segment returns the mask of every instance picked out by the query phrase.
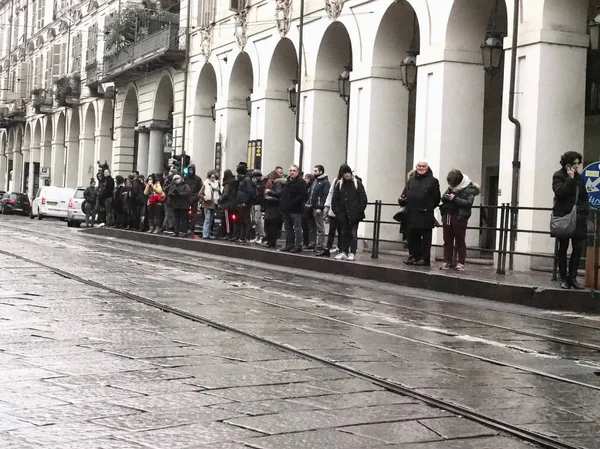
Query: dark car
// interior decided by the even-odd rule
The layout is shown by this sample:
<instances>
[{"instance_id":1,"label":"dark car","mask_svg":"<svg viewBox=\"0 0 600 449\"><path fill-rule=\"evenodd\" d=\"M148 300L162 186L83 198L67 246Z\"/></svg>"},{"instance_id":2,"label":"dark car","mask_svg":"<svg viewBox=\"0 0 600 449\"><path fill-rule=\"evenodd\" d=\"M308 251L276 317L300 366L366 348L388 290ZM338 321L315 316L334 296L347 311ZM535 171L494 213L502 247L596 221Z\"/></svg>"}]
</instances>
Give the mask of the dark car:
<instances>
[{"instance_id":1,"label":"dark car","mask_svg":"<svg viewBox=\"0 0 600 449\"><path fill-rule=\"evenodd\" d=\"M23 215L29 215L30 209L30 200L26 194L18 193L5 193L0 199L0 213L4 214L8 214L17 213Z\"/></svg>"}]
</instances>

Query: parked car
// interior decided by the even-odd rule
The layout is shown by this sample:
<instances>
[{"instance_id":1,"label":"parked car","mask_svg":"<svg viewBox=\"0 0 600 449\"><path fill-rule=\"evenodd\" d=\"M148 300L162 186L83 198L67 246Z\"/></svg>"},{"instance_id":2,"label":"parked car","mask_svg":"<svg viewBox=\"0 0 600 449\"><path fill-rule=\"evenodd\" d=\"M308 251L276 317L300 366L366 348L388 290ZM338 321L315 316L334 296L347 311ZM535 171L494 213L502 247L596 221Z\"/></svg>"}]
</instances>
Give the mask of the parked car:
<instances>
[{"instance_id":1,"label":"parked car","mask_svg":"<svg viewBox=\"0 0 600 449\"><path fill-rule=\"evenodd\" d=\"M69 199L67 213L67 227L80 227L81 223L85 221L85 214L82 207L84 200L84 192L87 187L79 187L73 191L73 196Z\"/></svg>"},{"instance_id":2,"label":"parked car","mask_svg":"<svg viewBox=\"0 0 600 449\"><path fill-rule=\"evenodd\" d=\"M46 186L38 189L37 195L32 202L30 213L30 217L32 220L35 216L40 220L44 217L51 217L67 219L68 201L73 195L73 189L60 187Z\"/></svg>"},{"instance_id":3,"label":"parked car","mask_svg":"<svg viewBox=\"0 0 600 449\"><path fill-rule=\"evenodd\" d=\"M30 201L27 195L22 193L4 193L0 199L0 213L5 214L12 214L14 213L24 215L30 215Z\"/></svg>"}]
</instances>

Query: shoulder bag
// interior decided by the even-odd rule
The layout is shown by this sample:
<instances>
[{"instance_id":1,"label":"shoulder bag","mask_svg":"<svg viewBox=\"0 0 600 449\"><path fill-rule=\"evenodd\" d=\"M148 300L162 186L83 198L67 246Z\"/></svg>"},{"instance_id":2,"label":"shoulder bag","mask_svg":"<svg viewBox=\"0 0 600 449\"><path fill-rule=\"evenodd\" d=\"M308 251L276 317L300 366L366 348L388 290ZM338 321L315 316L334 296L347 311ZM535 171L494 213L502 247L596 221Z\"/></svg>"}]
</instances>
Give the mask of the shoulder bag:
<instances>
[{"instance_id":1,"label":"shoulder bag","mask_svg":"<svg viewBox=\"0 0 600 449\"><path fill-rule=\"evenodd\" d=\"M575 203L570 213L564 216L560 217L555 216L553 211L551 217L550 228L551 236L561 239L568 239L575 235L577 219L577 208L579 200L579 181L577 181L577 186L576 190Z\"/></svg>"}]
</instances>

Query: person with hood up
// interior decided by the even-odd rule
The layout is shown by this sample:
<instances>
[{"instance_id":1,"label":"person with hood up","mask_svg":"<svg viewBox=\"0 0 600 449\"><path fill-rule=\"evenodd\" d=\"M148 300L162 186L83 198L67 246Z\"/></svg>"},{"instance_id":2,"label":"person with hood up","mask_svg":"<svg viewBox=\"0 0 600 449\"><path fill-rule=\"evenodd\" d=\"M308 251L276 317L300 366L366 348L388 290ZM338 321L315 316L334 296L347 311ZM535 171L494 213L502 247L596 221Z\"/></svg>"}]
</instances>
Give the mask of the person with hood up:
<instances>
[{"instance_id":1,"label":"person with hood up","mask_svg":"<svg viewBox=\"0 0 600 449\"><path fill-rule=\"evenodd\" d=\"M219 203L220 195L220 184L218 180L218 173L214 170L212 170L207 173L207 177L199 193L199 196L202 202L202 207L204 211L203 238L206 239L211 237L212 225L215 211Z\"/></svg>"},{"instance_id":2,"label":"person with hood up","mask_svg":"<svg viewBox=\"0 0 600 449\"><path fill-rule=\"evenodd\" d=\"M193 237L197 221L198 211L198 206L200 199L200 191L203 185L202 179L196 173L196 168L195 164L190 164L188 168L188 173L185 177L185 183L190 187L190 198L189 196L190 205L189 224L187 219L184 228L184 232L188 232L188 236Z\"/></svg>"},{"instance_id":3,"label":"person with hood up","mask_svg":"<svg viewBox=\"0 0 600 449\"><path fill-rule=\"evenodd\" d=\"M325 226L324 208L330 189L330 182L323 166L321 165L316 165L313 170L315 179L310 189L308 204L310 207L313 219L308 221L311 240L307 249L315 249L318 251L323 251L323 245Z\"/></svg>"},{"instance_id":4,"label":"person with hood up","mask_svg":"<svg viewBox=\"0 0 600 449\"><path fill-rule=\"evenodd\" d=\"M251 212L252 204L255 194L255 186L252 180L251 173L248 172L245 166L240 165L237 167L238 179L238 187L236 197L236 202L239 221L239 242L242 244L249 244L249 239L251 228Z\"/></svg>"},{"instance_id":5,"label":"person with hood up","mask_svg":"<svg viewBox=\"0 0 600 449\"><path fill-rule=\"evenodd\" d=\"M340 248L340 252L336 257L337 260L345 260L354 261L357 249L358 239L357 235L359 223L364 220L368 201L366 192L361 180L353 174L351 169L347 164L343 164L340 170L342 174L342 178L340 182L336 184L331 205L341 229Z\"/></svg>"},{"instance_id":6,"label":"person with hood up","mask_svg":"<svg viewBox=\"0 0 600 449\"><path fill-rule=\"evenodd\" d=\"M472 206L476 196L480 194L480 190L479 186L471 181L468 176L456 169L449 171L447 177L447 181L449 186L442 198L442 204L440 208L442 214L444 246L444 261L440 269L445 270L453 268L458 271L463 271L465 263L467 250L465 241L468 222L471 215ZM453 265L453 256L456 248L458 257L456 266Z\"/></svg>"},{"instance_id":7,"label":"person with hood up","mask_svg":"<svg viewBox=\"0 0 600 449\"><path fill-rule=\"evenodd\" d=\"M434 212L440 203L441 198L439 181L434 177L427 161L422 160L417 162L415 175L409 179L399 199L399 204L407 207L407 224L409 252L410 256L405 262L407 265L430 266L432 235L432 230L435 225L435 219Z\"/></svg>"},{"instance_id":8,"label":"person with hood up","mask_svg":"<svg viewBox=\"0 0 600 449\"><path fill-rule=\"evenodd\" d=\"M125 227L126 220L125 207L127 192L125 188L125 178L120 175L115 176L116 187L113 195L112 204L114 213L115 223L114 223L116 228L121 228Z\"/></svg>"},{"instance_id":9,"label":"person with hood up","mask_svg":"<svg viewBox=\"0 0 600 449\"><path fill-rule=\"evenodd\" d=\"M141 181L139 175L132 173L129 177L130 185L128 198L129 208L129 217L128 228L135 230L143 230L142 216L144 215L144 210L146 206L146 199L144 195L144 188L143 181Z\"/></svg>"},{"instance_id":10,"label":"person with hood up","mask_svg":"<svg viewBox=\"0 0 600 449\"><path fill-rule=\"evenodd\" d=\"M104 172L102 190L102 196L101 196L105 211L106 211L106 226L110 227L114 225L114 217L112 203L115 186L114 180L111 174L110 170L106 169Z\"/></svg>"},{"instance_id":11,"label":"person with hood up","mask_svg":"<svg viewBox=\"0 0 600 449\"><path fill-rule=\"evenodd\" d=\"M178 237L183 230L184 224L188 214L189 209L190 187L185 183L180 175L176 174L173 178L173 183L169 186L168 195L173 213L174 219L174 237Z\"/></svg>"},{"instance_id":12,"label":"person with hood up","mask_svg":"<svg viewBox=\"0 0 600 449\"><path fill-rule=\"evenodd\" d=\"M282 225L282 216L280 210L280 202L286 180L276 169L269 174L269 180L267 183L268 188L265 188L265 229L266 233L264 246L275 249Z\"/></svg>"},{"instance_id":13,"label":"person with hood up","mask_svg":"<svg viewBox=\"0 0 600 449\"><path fill-rule=\"evenodd\" d=\"M223 190L218 207L223 211L225 219L225 238L231 239L234 233L233 226L234 228L233 218L235 210L234 206L237 192L236 187L237 183L236 179L231 170L225 169L222 181Z\"/></svg>"},{"instance_id":14,"label":"person with hood up","mask_svg":"<svg viewBox=\"0 0 600 449\"><path fill-rule=\"evenodd\" d=\"M303 237L302 220L302 216L305 203L308 198L307 184L299 172L299 168L296 164L289 167L289 176L285 184L280 203L280 207L284 220L286 235L286 246L280 250L286 252L298 253L302 252Z\"/></svg>"},{"instance_id":15,"label":"person with hood up","mask_svg":"<svg viewBox=\"0 0 600 449\"><path fill-rule=\"evenodd\" d=\"M85 214L85 223L86 227L93 227L95 222L97 193L96 191L94 178L92 178L89 185L84 192L84 200L83 211Z\"/></svg>"}]
</instances>

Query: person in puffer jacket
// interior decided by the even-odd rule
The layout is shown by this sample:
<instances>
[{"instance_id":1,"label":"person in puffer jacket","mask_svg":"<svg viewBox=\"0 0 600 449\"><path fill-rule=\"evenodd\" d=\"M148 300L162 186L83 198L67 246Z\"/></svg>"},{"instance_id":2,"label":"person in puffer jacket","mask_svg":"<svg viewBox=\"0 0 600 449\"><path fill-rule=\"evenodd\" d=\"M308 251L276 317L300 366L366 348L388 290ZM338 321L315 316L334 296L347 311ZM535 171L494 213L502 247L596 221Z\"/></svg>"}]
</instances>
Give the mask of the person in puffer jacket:
<instances>
[{"instance_id":1,"label":"person in puffer jacket","mask_svg":"<svg viewBox=\"0 0 600 449\"><path fill-rule=\"evenodd\" d=\"M319 251L316 255L320 257L330 257L336 235L338 236L338 243L339 245L340 229L339 224L337 221L335 214L331 208L334 190L337 183L341 182L343 175L341 167L336 178L331 185L324 205L323 214L328 224L328 236L325 248L320 253Z\"/></svg>"},{"instance_id":2,"label":"person in puffer jacket","mask_svg":"<svg viewBox=\"0 0 600 449\"><path fill-rule=\"evenodd\" d=\"M465 263L467 250L465 241L467 228L474 200L480 193L480 189L478 185L473 183L468 176L456 169L449 171L447 178L449 186L442 198L442 204L440 207L442 215L444 244L444 261L440 269L447 270L453 268L458 271L463 271ZM453 256L456 248L458 255L456 266L453 266Z\"/></svg>"}]
</instances>

